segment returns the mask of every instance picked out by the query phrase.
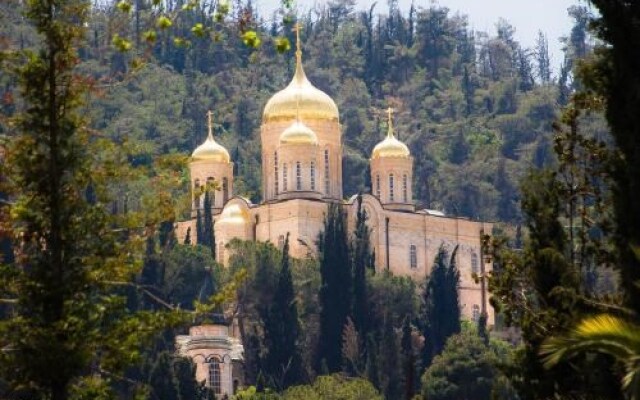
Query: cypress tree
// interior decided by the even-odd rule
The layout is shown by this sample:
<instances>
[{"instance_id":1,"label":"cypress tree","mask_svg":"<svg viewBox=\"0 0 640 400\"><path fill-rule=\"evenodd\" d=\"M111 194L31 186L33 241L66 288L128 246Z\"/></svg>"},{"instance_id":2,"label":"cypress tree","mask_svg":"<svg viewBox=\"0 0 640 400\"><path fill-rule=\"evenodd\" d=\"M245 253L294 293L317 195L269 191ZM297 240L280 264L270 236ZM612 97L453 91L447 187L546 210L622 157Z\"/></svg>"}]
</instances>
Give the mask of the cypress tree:
<instances>
[{"instance_id":1,"label":"cypress tree","mask_svg":"<svg viewBox=\"0 0 640 400\"><path fill-rule=\"evenodd\" d=\"M165 352L160 353L156 361L151 370L149 378L149 385L151 388L153 395L150 397L165 400L180 400L178 392L176 379L173 373L171 355L169 352L163 351Z\"/></svg>"},{"instance_id":2,"label":"cypress tree","mask_svg":"<svg viewBox=\"0 0 640 400\"><path fill-rule=\"evenodd\" d=\"M195 366L191 359L184 357L178 357L173 363L173 372L177 386L178 398L181 400L197 400L201 390L199 383L195 380Z\"/></svg>"},{"instance_id":3,"label":"cypress tree","mask_svg":"<svg viewBox=\"0 0 640 400\"><path fill-rule=\"evenodd\" d=\"M330 204L324 223L324 229L321 233L318 242L320 257L321 286L319 294L320 312L319 346L318 344L316 371L320 372L324 363L328 372L337 372L341 370L342 362L342 334L344 326L350 313L350 306L352 298L352 278L346 227L346 219L341 204Z\"/></svg>"},{"instance_id":4,"label":"cypress tree","mask_svg":"<svg viewBox=\"0 0 640 400\"><path fill-rule=\"evenodd\" d=\"M157 295L157 289L161 283L160 261L156 251L156 241L153 235L149 235L146 240L146 249L143 263L143 267L140 276L140 284L146 287L146 290ZM148 310L153 309L155 304L149 297L145 295L142 301L142 308Z\"/></svg>"},{"instance_id":5,"label":"cypress tree","mask_svg":"<svg viewBox=\"0 0 640 400\"><path fill-rule=\"evenodd\" d=\"M404 398L408 400L412 399L416 391L416 357L413 349L412 336L412 325L409 317L407 316L404 321L402 329L401 350L403 375L404 393Z\"/></svg>"},{"instance_id":6,"label":"cypress tree","mask_svg":"<svg viewBox=\"0 0 640 400\"><path fill-rule=\"evenodd\" d=\"M428 367L436 355L440 354L448 338L455 333L459 333L461 328L460 319L460 312L458 300L458 287L459 275L455 263L456 247L447 266L446 260L448 253L442 246L436 257L432 271L428 278L423 295L423 301L421 321L423 334L425 341L423 352L423 368Z\"/></svg>"},{"instance_id":7,"label":"cypress tree","mask_svg":"<svg viewBox=\"0 0 640 400\"><path fill-rule=\"evenodd\" d=\"M301 383L303 379L302 363L298 349L298 339L300 331L297 309L290 266L289 249L289 234L287 234L283 250L281 268L275 293L264 324L264 338L267 354L265 358L264 371L270 381L277 389L282 390L292 385Z\"/></svg>"},{"instance_id":8,"label":"cypress tree","mask_svg":"<svg viewBox=\"0 0 640 400\"><path fill-rule=\"evenodd\" d=\"M216 256L216 252L213 224L212 205L212 198L211 193L208 189L205 193L204 202L203 225L203 240L202 245L210 248L212 256L215 260Z\"/></svg>"},{"instance_id":9,"label":"cypress tree","mask_svg":"<svg viewBox=\"0 0 640 400\"><path fill-rule=\"evenodd\" d=\"M188 227L186 233L184 243L184 245L191 245L191 227Z\"/></svg>"},{"instance_id":10,"label":"cypress tree","mask_svg":"<svg viewBox=\"0 0 640 400\"><path fill-rule=\"evenodd\" d=\"M399 357L400 352L398 347L397 338L393 324L393 320L390 315L387 315L384 320L381 339L379 343L380 383L382 391L387 399L398 399L402 397L401 376L401 369Z\"/></svg>"},{"instance_id":11,"label":"cypress tree","mask_svg":"<svg viewBox=\"0 0 640 400\"><path fill-rule=\"evenodd\" d=\"M205 238L204 231L204 227L202 219L202 213L199 207L196 211L196 243L200 245L203 245Z\"/></svg>"},{"instance_id":12,"label":"cypress tree","mask_svg":"<svg viewBox=\"0 0 640 400\"><path fill-rule=\"evenodd\" d=\"M358 194L357 201L357 206L356 225L354 234L353 253L353 315L352 319L360 337L366 337L369 326L369 313L366 276L366 268L371 265L372 259L371 248L369 239L370 231L366 224L367 216L365 211L362 206L362 196Z\"/></svg>"}]
</instances>

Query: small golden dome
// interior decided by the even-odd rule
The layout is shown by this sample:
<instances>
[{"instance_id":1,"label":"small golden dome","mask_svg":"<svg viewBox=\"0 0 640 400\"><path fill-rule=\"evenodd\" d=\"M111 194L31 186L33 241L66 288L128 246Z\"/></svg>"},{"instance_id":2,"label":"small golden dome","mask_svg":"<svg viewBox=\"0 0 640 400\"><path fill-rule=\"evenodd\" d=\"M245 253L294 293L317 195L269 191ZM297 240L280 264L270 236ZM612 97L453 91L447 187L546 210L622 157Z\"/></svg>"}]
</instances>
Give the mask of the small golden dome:
<instances>
[{"instance_id":1,"label":"small golden dome","mask_svg":"<svg viewBox=\"0 0 640 400\"><path fill-rule=\"evenodd\" d=\"M386 138L375 146L372 153L372 159L379 158L406 158L410 157L410 152L407 146L394 137L393 128L391 117L391 109L389 109L388 132Z\"/></svg>"},{"instance_id":2,"label":"small golden dome","mask_svg":"<svg viewBox=\"0 0 640 400\"><path fill-rule=\"evenodd\" d=\"M244 224L249 222L249 213L243 208L237 204L230 204L224 208L219 220L218 223L233 224Z\"/></svg>"},{"instance_id":3,"label":"small golden dome","mask_svg":"<svg viewBox=\"0 0 640 400\"><path fill-rule=\"evenodd\" d=\"M298 48L296 52L296 70L292 80L288 86L271 97L264 108L263 117L263 122L278 120L288 120L295 119L298 113L298 108L300 118L304 120L320 119L325 120L338 121L339 117L338 109L334 101L327 94L313 86L307 78L302 65L302 59L299 38L298 41Z\"/></svg>"},{"instance_id":4,"label":"small golden dome","mask_svg":"<svg viewBox=\"0 0 640 400\"><path fill-rule=\"evenodd\" d=\"M302 123L298 121L296 121L286 129L282 133L279 138L280 144L303 144L318 145L318 140L316 134L308 127Z\"/></svg>"},{"instance_id":5,"label":"small golden dome","mask_svg":"<svg viewBox=\"0 0 640 400\"><path fill-rule=\"evenodd\" d=\"M209 110L208 115L208 127L209 129L208 136L204 143L197 147L192 154L192 161L208 161L228 163L230 162L230 156L228 152L224 147L217 143L213 137L212 130L211 112Z\"/></svg>"}]
</instances>

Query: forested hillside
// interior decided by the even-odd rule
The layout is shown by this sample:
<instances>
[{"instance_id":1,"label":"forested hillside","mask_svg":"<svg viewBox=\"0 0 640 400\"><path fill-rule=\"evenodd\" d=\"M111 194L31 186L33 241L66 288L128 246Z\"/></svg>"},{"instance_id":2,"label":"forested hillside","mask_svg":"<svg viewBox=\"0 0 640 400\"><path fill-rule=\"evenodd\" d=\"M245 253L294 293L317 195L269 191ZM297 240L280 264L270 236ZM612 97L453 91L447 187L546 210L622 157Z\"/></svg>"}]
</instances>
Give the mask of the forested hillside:
<instances>
[{"instance_id":1,"label":"forested hillside","mask_svg":"<svg viewBox=\"0 0 640 400\"><path fill-rule=\"evenodd\" d=\"M551 65L547 39L542 32L535 48L525 48L514 39L515 28L506 20L497 21L495 32L472 31L465 16L441 6L413 7L403 14L394 0L388 6L376 3L368 10L355 10L351 0L332 1L301 17L305 70L313 83L337 101L343 127L345 196L369 189L368 159L371 149L384 136L386 120L381 110L389 106L395 107L397 135L410 146L414 159L414 195L421 206L472 218L516 223L520 220L518 182L528 169L552 163L552 123L576 86L570 71L578 59L590 52L590 40L587 30L588 10L577 5L568 11L576 23L565 39L565 58L561 65ZM96 130L133 146L130 158L141 164L149 163L160 154L173 153L187 155L205 138L205 112L214 110L216 134L231 153L237 173L237 192L260 202L260 153L259 130L262 109L268 98L287 84L293 72L294 58L288 49L295 39L291 28L296 17L285 13L265 16L249 2L238 1L229 8L229 24L216 26L208 4L193 5L170 1L166 5L168 11L183 9L173 21L170 29L160 30L150 38L130 27L118 6L102 3L91 11L88 46L82 49L82 70L96 79L88 111ZM34 40L28 29L21 23L17 10L8 11L11 35L26 46ZM235 26L254 28L261 43L248 47ZM117 51L113 40L114 31L136 44L128 52ZM604 138L605 124L592 119L583 130ZM2 93L5 99L11 95L12 82L3 82ZM130 18L144 20L144 8ZM134 208L137 196L128 195L129 206ZM186 183L175 191L187 193ZM193 29L199 23L206 33Z\"/></svg>"}]
</instances>

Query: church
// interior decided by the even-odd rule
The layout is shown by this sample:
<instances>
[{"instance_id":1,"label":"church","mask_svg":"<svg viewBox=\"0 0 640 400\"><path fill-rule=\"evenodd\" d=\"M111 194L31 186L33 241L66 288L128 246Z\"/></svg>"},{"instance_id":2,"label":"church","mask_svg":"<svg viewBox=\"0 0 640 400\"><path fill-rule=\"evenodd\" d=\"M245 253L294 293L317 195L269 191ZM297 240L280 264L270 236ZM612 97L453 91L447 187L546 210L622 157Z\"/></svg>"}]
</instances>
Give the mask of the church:
<instances>
[{"instance_id":1,"label":"church","mask_svg":"<svg viewBox=\"0 0 640 400\"><path fill-rule=\"evenodd\" d=\"M342 149L339 111L334 101L309 81L303 68L302 54L298 37L295 73L289 85L272 96L264 107L261 128L262 203L256 204L234 193L233 161L227 149L217 142L213 136L211 112L208 113L208 137L192 154L189 165L193 209L190 220L179 222L176 227L177 237L183 241L188 231L196 232L196 212L203 209L204 199L200 195L202 186L216 182L212 203L217 261L226 266L230 255L224 245L235 239L269 242L282 248L286 235L290 233L290 253L292 257L302 258L316 255L315 241L323 227L324 217L331 203L341 202L347 212L349 229L353 231L357 209L356 194L345 200L342 185ZM489 326L494 324L494 310L487 305L483 285L472 278L474 274L480 276L491 268L481 255L481 238L484 232L491 232L492 225L456 217L447 217L440 211L416 208L412 197L413 171L413 158L408 147L395 137L391 109L388 109L388 134L373 148L370 158L372 193L362 194L362 205L366 212L372 249L375 253L376 271L389 271L395 275L408 276L420 283L425 280L441 245L451 251L457 246L457 263L460 273L460 306L463 317L476 322L485 309ZM233 346L226 342L227 334L203 335L195 332L180 339L182 349L188 348L185 343L215 342L226 343L220 348L228 357ZM205 366L197 361L199 376L206 377ZM217 393L231 393L231 383L227 383L226 388ZM208 329L204 327L193 327L199 332Z\"/></svg>"}]
</instances>

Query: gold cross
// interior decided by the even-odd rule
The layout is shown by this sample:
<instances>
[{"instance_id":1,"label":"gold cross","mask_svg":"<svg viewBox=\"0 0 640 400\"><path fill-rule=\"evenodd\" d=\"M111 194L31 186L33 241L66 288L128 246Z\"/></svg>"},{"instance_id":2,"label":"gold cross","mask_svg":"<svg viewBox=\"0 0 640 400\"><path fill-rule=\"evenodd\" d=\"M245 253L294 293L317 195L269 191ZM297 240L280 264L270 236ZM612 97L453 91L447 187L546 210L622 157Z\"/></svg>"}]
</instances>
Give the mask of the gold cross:
<instances>
[{"instance_id":1,"label":"gold cross","mask_svg":"<svg viewBox=\"0 0 640 400\"><path fill-rule=\"evenodd\" d=\"M388 115L388 121L390 122L392 121L392 117L393 109L394 108L388 107L387 111Z\"/></svg>"},{"instance_id":2,"label":"gold cross","mask_svg":"<svg viewBox=\"0 0 640 400\"><path fill-rule=\"evenodd\" d=\"M296 32L296 48L297 48L296 52L297 54L301 54L301 49L300 34L301 29L302 31L302 26L299 22L295 24L293 28L293 31Z\"/></svg>"},{"instance_id":3,"label":"gold cross","mask_svg":"<svg viewBox=\"0 0 640 400\"><path fill-rule=\"evenodd\" d=\"M208 130L209 136L212 136L213 128L212 112L210 109L207 113L208 126Z\"/></svg>"}]
</instances>

